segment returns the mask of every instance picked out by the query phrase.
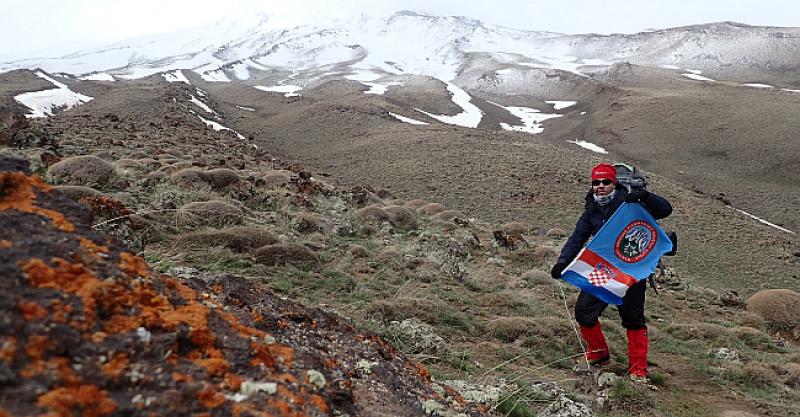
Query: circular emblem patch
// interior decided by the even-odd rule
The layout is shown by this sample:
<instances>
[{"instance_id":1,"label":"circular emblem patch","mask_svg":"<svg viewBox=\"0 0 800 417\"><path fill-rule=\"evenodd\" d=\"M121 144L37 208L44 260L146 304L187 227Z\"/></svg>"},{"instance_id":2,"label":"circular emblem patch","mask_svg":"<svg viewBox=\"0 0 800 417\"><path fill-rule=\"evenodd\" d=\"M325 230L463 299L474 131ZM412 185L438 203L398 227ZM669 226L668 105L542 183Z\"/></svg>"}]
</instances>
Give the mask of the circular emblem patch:
<instances>
[{"instance_id":1,"label":"circular emblem patch","mask_svg":"<svg viewBox=\"0 0 800 417\"><path fill-rule=\"evenodd\" d=\"M655 228L646 222L641 220L637 220L627 225L615 241L615 255L623 261L629 263L635 263L646 257L651 251L655 245L657 240L657 234Z\"/></svg>"}]
</instances>

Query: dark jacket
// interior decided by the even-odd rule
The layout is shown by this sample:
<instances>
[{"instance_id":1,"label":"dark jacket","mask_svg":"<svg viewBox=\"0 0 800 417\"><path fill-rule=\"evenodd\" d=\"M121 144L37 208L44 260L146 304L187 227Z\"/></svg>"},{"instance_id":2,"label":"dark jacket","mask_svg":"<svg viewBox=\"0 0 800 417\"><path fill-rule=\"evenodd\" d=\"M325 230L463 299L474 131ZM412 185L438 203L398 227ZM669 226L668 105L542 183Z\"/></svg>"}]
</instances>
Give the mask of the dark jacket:
<instances>
[{"instance_id":1,"label":"dark jacket","mask_svg":"<svg viewBox=\"0 0 800 417\"><path fill-rule=\"evenodd\" d=\"M590 237L594 235L619 207L623 203L629 191L620 185L613 200L605 206L601 206L594 201L591 189L587 194L585 208L576 225L575 229L562 250L557 263L570 263L584 246ZM664 219L672 213L672 205L665 199L651 192L648 198L642 204L655 219Z\"/></svg>"}]
</instances>

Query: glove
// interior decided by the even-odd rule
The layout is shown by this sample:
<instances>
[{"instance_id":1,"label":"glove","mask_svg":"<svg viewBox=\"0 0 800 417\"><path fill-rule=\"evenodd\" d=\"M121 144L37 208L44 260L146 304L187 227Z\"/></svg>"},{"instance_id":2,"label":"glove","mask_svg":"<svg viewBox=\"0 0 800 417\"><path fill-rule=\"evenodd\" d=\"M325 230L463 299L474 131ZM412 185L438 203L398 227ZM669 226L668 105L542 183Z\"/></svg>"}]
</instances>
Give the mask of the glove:
<instances>
[{"instance_id":1,"label":"glove","mask_svg":"<svg viewBox=\"0 0 800 417\"><path fill-rule=\"evenodd\" d=\"M565 263L556 263L553 267L551 271L551 277L554 279L561 279L561 275L563 271L567 266L569 264Z\"/></svg>"},{"instance_id":2,"label":"glove","mask_svg":"<svg viewBox=\"0 0 800 417\"><path fill-rule=\"evenodd\" d=\"M644 190L636 190L630 192L625 198L625 203L631 203L644 202L650 197L650 193Z\"/></svg>"}]
</instances>

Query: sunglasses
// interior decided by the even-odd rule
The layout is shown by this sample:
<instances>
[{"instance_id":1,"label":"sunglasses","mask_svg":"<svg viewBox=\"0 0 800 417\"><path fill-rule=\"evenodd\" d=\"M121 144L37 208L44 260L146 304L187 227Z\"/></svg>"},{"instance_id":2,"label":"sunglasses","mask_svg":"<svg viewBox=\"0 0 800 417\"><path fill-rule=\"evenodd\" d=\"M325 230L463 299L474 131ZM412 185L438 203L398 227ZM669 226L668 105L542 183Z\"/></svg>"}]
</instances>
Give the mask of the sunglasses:
<instances>
[{"instance_id":1,"label":"sunglasses","mask_svg":"<svg viewBox=\"0 0 800 417\"><path fill-rule=\"evenodd\" d=\"M608 179L604 179L600 180L594 180L591 182L592 186L598 186L602 184L603 185L607 186L612 184L613 182L612 180Z\"/></svg>"}]
</instances>

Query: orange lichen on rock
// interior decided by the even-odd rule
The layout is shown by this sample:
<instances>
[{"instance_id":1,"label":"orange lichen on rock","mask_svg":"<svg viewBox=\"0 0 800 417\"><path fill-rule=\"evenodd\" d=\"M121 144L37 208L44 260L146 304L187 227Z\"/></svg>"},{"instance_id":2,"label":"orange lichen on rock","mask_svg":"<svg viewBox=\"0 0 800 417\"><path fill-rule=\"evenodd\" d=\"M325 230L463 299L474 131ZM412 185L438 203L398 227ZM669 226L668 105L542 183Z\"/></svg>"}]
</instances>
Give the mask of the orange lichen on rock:
<instances>
[{"instance_id":1,"label":"orange lichen on rock","mask_svg":"<svg viewBox=\"0 0 800 417\"><path fill-rule=\"evenodd\" d=\"M9 364L13 361L16 354L17 346L17 339L12 336L2 336L2 342L0 342L0 361L6 364Z\"/></svg>"},{"instance_id":2,"label":"orange lichen on rock","mask_svg":"<svg viewBox=\"0 0 800 417\"><path fill-rule=\"evenodd\" d=\"M79 239L81 247L88 253L93 255L99 253L108 254L110 249L106 246L96 244L92 241L84 237L80 237Z\"/></svg>"},{"instance_id":3,"label":"orange lichen on rock","mask_svg":"<svg viewBox=\"0 0 800 417\"><path fill-rule=\"evenodd\" d=\"M217 349L212 348L207 350L202 354L198 355L193 361L200 366L204 367L206 369L209 376L222 376L230 368L230 364L225 359L223 353Z\"/></svg>"},{"instance_id":4,"label":"orange lichen on rock","mask_svg":"<svg viewBox=\"0 0 800 417\"><path fill-rule=\"evenodd\" d=\"M120 252L120 268L126 273L131 276L147 276L150 274L150 270L146 262L142 258L126 252Z\"/></svg>"},{"instance_id":5,"label":"orange lichen on rock","mask_svg":"<svg viewBox=\"0 0 800 417\"><path fill-rule=\"evenodd\" d=\"M130 361L127 354L123 352L119 352L112 357L109 361L102 366L103 373L113 378L117 378L124 372Z\"/></svg>"},{"instance_id":6,"label":"orange lichen on rock","mask_svg":"<svg viewBox=\"0 0 800 417\"><path fill-rule=\"evenodd\" d=\"M198 400L207 408L212 409L218 407L223 404L226 400L223 394L218 392L211 386L206 386L198 395Z\"/></svg>"},{"instance_id":7,"label":"orange lichen on rock","mask_svg":"<svg viewBox=\"0 0 800 417\"><path fill-rule=\"evenodd\" d=\"M86 266L79 264L74 264L60 258L54 258L52 261L55 267L50 267L40 259L34 258L23 263L20 267L30 283L36 287L54 289L77 295L83 301L84 317L85 322L77 327L87 330L94 325L96 318L96 307L95 294L101 291L103 284Z\"/></svg>"},{"instance_id":8,"label":"orange lichen on rock","mask_svg":"<svg viewBox=\"0 0 800 417\"><path fill-rule=\"evenodd\" d=\"M274 359L269 349L260 342L252 341L251 344L251 354L253 357L249 363L253 366L264 365L270 368L274 368L276 364Z\"/></svg>"},{"instance_id":9,"label":"orange lichen on rock","mask_svg":"<svg viewBox=\"0 0 800 417\"><path fill-rule=\"evenodd\" d=\"M39 215L49 218L56 227L66 232L74 232L75 226L65 218L63 214L53 210L45 209L35 205L36 197L35 188L45 192L49 192L53 188L43 182L39 176L29 176L23 173L17 172L4 172L0 174L0 190L4 195L0 200L0 211L12 210Z\"/></svg>"},{"instance_id":10,"label":"orange lichen on rock","mask_svg":"<svg viewBox=\"0 0 800 417\"><path fill-rule=\"evenodd\" d=\"M232 391L238 391L241 385L244 380L244 378L236 374L232 373L226 373L223 378L225 388Z\"/></svg>"},{"instance_id":11,"label":"orange lichen on rock","mask_svg":"<svg viewBox=\"0 0 800 417\"><path fill-rule=\"evenodd\" d=\"M286 366L292 366L294 357L294 349L286 345L278 344L272 344L268 346L270 354L274 357L280 358L282 364Z\"/></svg>"},{"instance_id":12,"label":"orange lichen on rock","mask_svg":"<svg viewBox=\"0 0 800 417\"><path fill-rule=\"evenodd\" d=\"M32 360L39 360L43 358L47 347L48 341L48 337L41 335L32 335L28 337L27 342L25 346L25 351L28 357Z\"/></svg>"},{"instance_id":13,"label":"orange lichen on rock","mask_svg":"<svg viewBox=\"0 0 800 417\"><path fill-rule=\"evenodd\" d=\"M111 414L116 410L117 406L115 402L109 398L107 391L101 389L95 385L83 385L76 387L63 387L57 388L40 396L36 402L40 407L48 409L63 417L81 416L90 417L99 417Z\"/></svg>"},{"instance_id":14,"label":"orange lichen on rock","mask_svg":"<svg viewBox=\"0 0 800 417\"><path fill-rule=\"evenodd\" d=\"M35 320L41 320L47 316L47 310L34 301L21 301L18 303L18 307L24 319L28 321Z\"/></svg>"},{"instance_id":15,"label":"orange lichen on rock","mask_svg":"<svg viewBox=\"0 0 800 417\"><path fill-rule=\"evenodd\" d=\"M11 241L7 240L0 240L0 249L7 249L12 247L13 245L13 243Z\"/></svg>"},{"instance_id":16,"label":"orange lichen on rock","mask_svg":"<svg viewBox=\"0 0 800 417\"><path fill-rule=\"evenodd\" d=\"M230 324L235 330L244 335L253 337L262 338L268 335L264 331L251 327L241 324L232 313L224 312L222 311L217 313Z\"/></svg>"},{"instance_id":17,"label":"orange lichen on rock","mask_svg":"<svg viewBox=\"0 0 800 417\"><path fill-rule=\"evenodd\" d=\"M177 382L193 383L194 381L193 377L190 375L184 374L176 371L171 374L173 380Z\"/></svg>"},{"instance_id":18,"label":"orange lichen on rock","mask_svg":"<svg viewBox=\"0 0 800 417\"><path fill-rule=\"evenodd\" d=\"M312 394L309 401L321 411L327 414L329 414L331 410L329 406L321 396L316 394Z\"/></svg>"}]
</instances>

